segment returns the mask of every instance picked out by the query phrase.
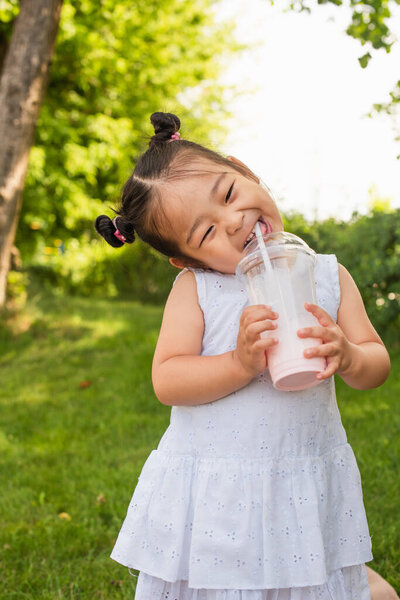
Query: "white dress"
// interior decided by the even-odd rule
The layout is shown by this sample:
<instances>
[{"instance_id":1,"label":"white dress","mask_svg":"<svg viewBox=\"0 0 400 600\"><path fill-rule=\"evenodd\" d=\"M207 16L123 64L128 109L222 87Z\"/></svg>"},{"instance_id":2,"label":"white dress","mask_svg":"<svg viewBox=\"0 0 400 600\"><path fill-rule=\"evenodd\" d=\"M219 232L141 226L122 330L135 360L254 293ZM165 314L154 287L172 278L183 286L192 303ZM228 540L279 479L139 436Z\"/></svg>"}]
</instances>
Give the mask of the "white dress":
<instances>
[{"instance_id":1,"label":"white dress","mask_svg":"<svg viewBox=\"0 0 400 600\"><path fill-rule=\"evenodd\" d=\"M140 571L135 600L370 600L365 563L372 560L371 543L363 502L360 476L353 450L348 443L337 406L333 377L306 391L284 392L273 389L268 369L243 388L217 401L195 406L172 406L170 425L144 465L111 557L121 564ZM235 349L241 312L248 303L247 294L235 276L193 269L205 325L201 355L216 355ZM337 261L335 255L317 255L315 274L317 302L336 320L340 297Z\"/></svg>"}]
</instances>

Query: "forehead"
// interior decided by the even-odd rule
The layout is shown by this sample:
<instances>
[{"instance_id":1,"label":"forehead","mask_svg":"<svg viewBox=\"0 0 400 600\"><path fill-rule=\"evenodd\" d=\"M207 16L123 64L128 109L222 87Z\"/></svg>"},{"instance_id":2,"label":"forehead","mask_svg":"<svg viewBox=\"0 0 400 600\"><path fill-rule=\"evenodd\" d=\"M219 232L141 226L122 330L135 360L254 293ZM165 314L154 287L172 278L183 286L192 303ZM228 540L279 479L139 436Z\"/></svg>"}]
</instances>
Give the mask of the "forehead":
<instances>
[{"instance_id":1,"label":"forehead","mask_svg":"<svg viewBox=\"0 0 400 600\"><path fill-rule=\"evenodd\" d=\"M215 179L215 175L226 172L238 172L228 164L219 164L201 157L194 157L185 161L185 162L174 165L166 181L166 185L173 184L175 188L185 190L198 188L200 185L203 189L207 181L209 182Z\"/></svg>"},{"instance_id":2,"label":"forehead","mask_svg":"<svg viewBox=\"0 0 400 600\"><path fill-rule=\"evenodd\" d=\"M190 161L183 165L176 168L168 179L157 186L159 197L163 212L171 224L178 223L184 225L193 216L193 212L209 201L211 189L218 175L227 172L239 174L236 170L228 165L217 164L205 159L198 158Z\"/></svg>"}]
</instances>

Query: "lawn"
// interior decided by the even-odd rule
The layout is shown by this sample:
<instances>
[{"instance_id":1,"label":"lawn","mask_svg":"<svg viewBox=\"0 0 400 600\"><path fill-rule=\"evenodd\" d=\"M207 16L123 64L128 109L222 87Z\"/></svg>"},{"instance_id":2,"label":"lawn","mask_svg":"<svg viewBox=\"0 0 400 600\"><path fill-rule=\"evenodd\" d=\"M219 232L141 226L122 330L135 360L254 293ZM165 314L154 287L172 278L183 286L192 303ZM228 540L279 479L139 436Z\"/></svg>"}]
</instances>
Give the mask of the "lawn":
<instances>
[{"instance_id":1,"label":"lawn","mask_svg":"<svg viewBox=\"0 0 400 600\"><path fill-rule=\"evenodd\" d=\"M135 580L126 569L112 561L109 556L143 463L168 425L170 409L157 401L151 388L150 373L152 356L162 315L162 308L125 301L92 300L80 298L38 296L32 297L26 309L6 327L0 328L1 404L0 439L0 471L2 483L0 494L0 558L2 599L87 599L134 598ZM400 513L399 509L400 415L397 406L400 396L399 351L392 354L392 374L381 389L359 392L347 387L337 378L337 394L343 422L358 460L363 482L364 498L373 541L374 563L369 563L400 591Z\"/></svg>"}]
</instances>

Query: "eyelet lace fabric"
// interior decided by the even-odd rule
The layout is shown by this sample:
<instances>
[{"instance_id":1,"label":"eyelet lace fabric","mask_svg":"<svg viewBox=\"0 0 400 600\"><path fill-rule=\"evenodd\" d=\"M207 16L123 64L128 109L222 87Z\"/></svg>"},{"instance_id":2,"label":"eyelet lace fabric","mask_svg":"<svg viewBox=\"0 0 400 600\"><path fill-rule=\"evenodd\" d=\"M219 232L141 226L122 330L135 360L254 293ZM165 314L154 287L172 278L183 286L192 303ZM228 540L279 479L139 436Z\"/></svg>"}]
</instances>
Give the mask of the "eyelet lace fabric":
<instances>
[{"instance_id":1,"label":"eyelet lace fabric","mask_svg":"<svg viewBox=\"0 0 400 600\"><path fill-rule=\"evenodd\" d=\"M372 560L371 543L363 502L360 476L355 457L342 425L337 405L333 377L308 390L289 392L275 391L267 369L247 386L217 401L202 405L172 407L170 425L144 465L111 557L121 564L141 571L139 578L142 589L149 576L166 584L156 599L177 597L181 600L275 600L335 599L364 600L364 595L327 595L332 586L345 586L345 568L357 569L346 577L351 580L365 562ZM205 321L202 355L215 355L235 349L240 315L249 300L234 275L194 270L199 298ZM336 320L340 299L337 261L335 255L317 255L315 278L318 303ZM154 582L154 589L160 589L161 583ZM336 571L334 583L327 585ZM143 593L140 598L153 598ZM279 589L280 596L272 595Z\"/></svg>"},{"instance_id":2,"label":"eyelet lace fabric","mask_svg":"<svg viewBox=\"0 0 400 600\"><path fill-rule=\"evenodd\" d=\"M261 590L235 590L231 589L217 590L197 589L189 588L187 581L167 582L143 573L139 574L136 591L135 600L370 600L369 588L365 565L356 565L334 571L329 577L326 583L316 586L308 586L304 587Z\"/></svg>"}]
</instances>

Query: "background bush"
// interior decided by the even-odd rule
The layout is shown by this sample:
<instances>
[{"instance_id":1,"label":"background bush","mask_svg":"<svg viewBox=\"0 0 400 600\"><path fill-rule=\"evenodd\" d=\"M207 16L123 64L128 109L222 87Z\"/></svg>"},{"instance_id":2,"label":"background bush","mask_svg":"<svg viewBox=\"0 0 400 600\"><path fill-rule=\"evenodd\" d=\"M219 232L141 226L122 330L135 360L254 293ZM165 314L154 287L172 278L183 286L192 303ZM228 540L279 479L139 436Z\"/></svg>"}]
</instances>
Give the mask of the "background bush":
<instances>
[{"instance_id":1,"label":"background bush","mask_svg":"<svg viewBox=\"0 0 400 600\"><path fill-rule=\"evenodd\" d=\"M345 222L330 218L323 221L309 222L300 213L291 213L284 216L285 229L300 236L318 253L333 253L352 275L360 291L369 316L380 335L397 344L400 337L400 209L385 212L373 208L368 215L354 214L352 220ZM25 270L34 286L45 287L57 293L68 293L73 295L128 298L157 304L165 302L173 281L178 271L169 265L168 260L140 241L115 250L102 239L90 240L88 235L86 246L81 240L69 239L64 246L55 247L38 261L26 266ZM10 277L15 278L12 271Z\"/></svg>"},{"instance_id":2,"label":"background bush","mask_svg":"<svg viewBox=\"0 0 400 600\"><path fill-rule=\"evenodd\" d=\"M339 221L332 218L319 222L309 223L299 214L286 215L285 228L303 238L316 252L336 254L338 261L348 269L360 290L368 315L379 333L394 344L399 344L400 322L400 209L383 211L374 208L366 215L353 214L353 218L347 222Z\"/></svg>"}]
</instances>

